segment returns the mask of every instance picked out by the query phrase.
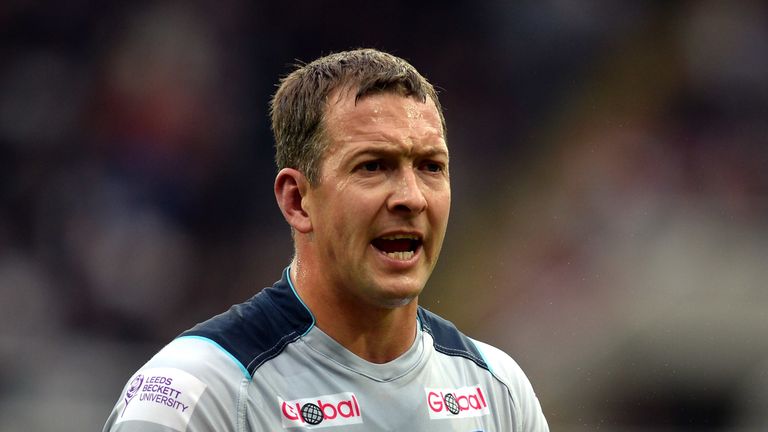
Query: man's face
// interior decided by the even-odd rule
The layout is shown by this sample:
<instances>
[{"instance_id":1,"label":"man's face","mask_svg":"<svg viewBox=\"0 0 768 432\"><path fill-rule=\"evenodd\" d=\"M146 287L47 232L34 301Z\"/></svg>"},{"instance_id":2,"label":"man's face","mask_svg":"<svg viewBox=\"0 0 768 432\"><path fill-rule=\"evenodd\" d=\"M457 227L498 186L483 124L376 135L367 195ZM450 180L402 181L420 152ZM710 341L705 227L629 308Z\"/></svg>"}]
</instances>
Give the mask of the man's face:
<instances>
[{"instance_id":1,"label":"man's face","mask_svg":"<svg viewBox=\"0 0 768 432\"><path fill-rule=\"evenodd\" d=\"M407 304L419 294L436 264L446 230L451 199L448 166L448 152L438 112L431 98L425 103L393 93L381 93L365 96L355 104L353 92L337 92L330 96L325 118L325 131L329 146L323 159L320 183L306 194L304 205L312 222L312 238L325 283L337 295L372 306L390 308Z\"/></svg>"}]
</instances>

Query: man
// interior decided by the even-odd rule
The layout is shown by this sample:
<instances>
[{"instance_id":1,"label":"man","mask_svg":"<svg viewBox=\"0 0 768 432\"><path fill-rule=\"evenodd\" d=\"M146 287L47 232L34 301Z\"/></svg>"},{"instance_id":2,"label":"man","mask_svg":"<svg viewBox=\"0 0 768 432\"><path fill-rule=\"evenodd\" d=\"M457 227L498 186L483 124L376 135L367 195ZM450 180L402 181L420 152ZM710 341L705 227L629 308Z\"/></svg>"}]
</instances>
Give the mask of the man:
<instances>
[{"instance_id":1,"label":"man","mask_svg":"<svg viewBox=\"0 0 768 432\"><path fill-rule=\"evenodd\" d=\"M326 427L334 431L543 431L549 430L530 383L515 362L500 350L465 337L450 323L418 306L417 299L436 263L444 237L450 208L449 153L445 138L445 123L435 90L408 62L380 51L367 49L331 54L297 69L283 80L271 103L278 169L274 187L277 202L294 235L295 256L280 280L245 303L194 327L166 346L131 378L107 422L104 431L246 431L307 430Z\"/></svg>"}]
</instances>

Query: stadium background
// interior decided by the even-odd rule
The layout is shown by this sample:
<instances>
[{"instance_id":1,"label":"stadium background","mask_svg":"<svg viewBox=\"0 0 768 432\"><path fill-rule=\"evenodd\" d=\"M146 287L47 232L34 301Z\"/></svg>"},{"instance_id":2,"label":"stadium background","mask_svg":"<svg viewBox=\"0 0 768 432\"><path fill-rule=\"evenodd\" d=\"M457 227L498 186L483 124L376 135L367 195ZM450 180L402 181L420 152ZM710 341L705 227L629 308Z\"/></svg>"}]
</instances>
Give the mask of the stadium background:
<instances>
[{"instance_id":1,"label":"stadium background","mask_svg":"<svg viewBox=\"0 0 768 432\"><path fill-rule=\"evenodd\" d=\"M765 2L556 0L508 2L383 2L307 1L31 2L10 0L0 6L0 416L0 431L98 431L127 378L149 355L182 330L271 284L291 257L290 233L274 203L272 149L266 107L275 83L295 62L362 45L388 50L409 60L442 90L452 154L453 209L443 257L421 303L455 321L467 333L503 348L518 360L533 381L553 431L691 431L764 430L768 424L768 317L768 9Z\"/></svg>"}]
</instances>

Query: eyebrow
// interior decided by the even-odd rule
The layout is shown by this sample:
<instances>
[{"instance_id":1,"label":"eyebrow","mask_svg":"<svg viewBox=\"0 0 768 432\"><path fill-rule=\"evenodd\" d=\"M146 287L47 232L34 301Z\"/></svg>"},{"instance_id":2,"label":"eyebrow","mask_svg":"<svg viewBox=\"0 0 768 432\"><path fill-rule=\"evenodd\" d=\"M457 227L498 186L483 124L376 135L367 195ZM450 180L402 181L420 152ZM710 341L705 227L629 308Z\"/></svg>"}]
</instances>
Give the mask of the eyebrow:
<instances>
[{"instance_id":1,"label":"eyebrow","mask_svg":"<svg viewBox=\"0 0 768 432\"><path fill-rule=\"evenodd\" d=\"M364 156L371 156L378 157L389 156L393 154L398 154L402 153L401 148L399 145L384 141L381 141L381 145L377 142L371 142L365 149L353 150L347 155L349 159L358 158ZM427 157L441 156L449 159L449 151L445 146L437 145L430 145L426 148L422 148L414 151L413 154L420 158Z\"/></svg>"}]
</instances>

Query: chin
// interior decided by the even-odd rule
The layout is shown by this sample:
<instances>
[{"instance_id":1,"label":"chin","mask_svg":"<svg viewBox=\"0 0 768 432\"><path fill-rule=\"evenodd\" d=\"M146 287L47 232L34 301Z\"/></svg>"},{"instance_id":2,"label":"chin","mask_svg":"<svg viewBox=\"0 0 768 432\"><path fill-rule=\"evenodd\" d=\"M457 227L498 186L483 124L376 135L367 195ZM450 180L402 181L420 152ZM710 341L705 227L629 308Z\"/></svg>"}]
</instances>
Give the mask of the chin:
<instances>
[{"instance_id":1,"label":"chin","mask_svg":"<svg viewBox=\"0 0 768 432\"><path fill-rule=\"evenodd\" d=\"M423 285L413 284L406 284L405 286L401 285L396 287L382 288L381 290L380 303L388 308L396 308L406 306L410 304L416 300L422 291Z\"/></svg>"},{"instance_id":2,"label":"chin","mask_svg":"<svg viewBox=\"0 0 768 432\"><path fill-rule=\"evenodd\" d=\"M426 283L426 278L421 274L392 274L380 273L375 275L371 275L358 286L362 289L358 292L367 298L367 302L380 307L390 309L398 308L406 306L414 302L418 297L422 291Z\"/></svg>"},{"instance_id":3,"label":"chin","mask_svg":"<svg viewBox=\"0 0 768 432\"><path fill-rule=\"evenodd\" d=\"M405 297L398 297L383 299L380 303L384 308L391 309L395 309L403 307L408 305L415 301L418 297L418 294L414 294L416 295Z\"/></svg>"}]
</instances>

